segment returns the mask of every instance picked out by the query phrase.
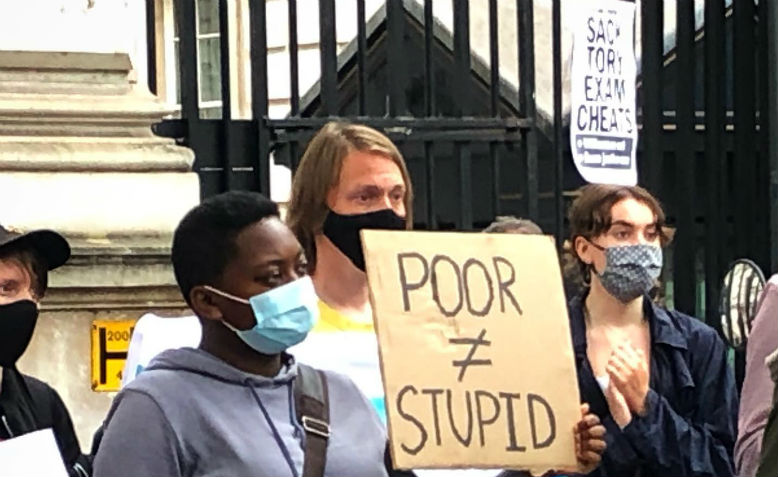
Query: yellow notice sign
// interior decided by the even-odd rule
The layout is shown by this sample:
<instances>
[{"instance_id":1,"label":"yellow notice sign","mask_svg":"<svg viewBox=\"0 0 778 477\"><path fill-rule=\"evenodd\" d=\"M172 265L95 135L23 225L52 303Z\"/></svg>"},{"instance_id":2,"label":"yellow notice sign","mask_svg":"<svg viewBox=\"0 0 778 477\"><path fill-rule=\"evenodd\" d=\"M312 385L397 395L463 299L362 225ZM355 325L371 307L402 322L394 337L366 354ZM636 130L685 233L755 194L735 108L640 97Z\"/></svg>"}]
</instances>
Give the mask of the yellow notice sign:
<instances>
[{"instance_id":1,"label":"yellow notice sign","mask_svg":"<svg viewBox=\"0 0 778 477\"><path fill-rule=\"evenodd\" d=\"M92 324L92 390L101 392L116 391L120 389L123 370L129 347L131 335L137 320L95 320Z\"/></svg>"},{"instance_id":2,"label":"yellow notice sign","mask_svg":"<svg viewBox=\"0 0 778 477\"><path fill-rule=\"evenodd\" d=\"M579 397L571 338L557 255L551 237L504 234L411 232L364 230L362 236L372 306L379 344L393 462L397 468L494 468L542 470L572 468L576 465L573 427L580 418Z\"/></svg>"}]
</instances>

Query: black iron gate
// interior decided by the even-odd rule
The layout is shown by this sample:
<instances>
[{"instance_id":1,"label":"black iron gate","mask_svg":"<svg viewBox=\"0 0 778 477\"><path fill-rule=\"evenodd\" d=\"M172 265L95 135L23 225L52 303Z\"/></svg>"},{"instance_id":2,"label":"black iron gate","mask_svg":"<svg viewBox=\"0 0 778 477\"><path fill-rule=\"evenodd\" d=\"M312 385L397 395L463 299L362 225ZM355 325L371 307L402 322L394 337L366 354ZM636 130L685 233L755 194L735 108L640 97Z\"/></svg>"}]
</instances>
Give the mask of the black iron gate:
<instances>
[{"instance_id":1,"label":"black iron gate","mask_svg":"<svg viewBox=\"0 0 778 477\"><path fill-rule=\"evenodd\" d=\"M156 127L159 134L176 138L194 150L203 196L234 188L270 192L269 166L272 159L294 169L308 138L328 120L342 119L371 125L387 133L405 154L417 194L415 211L417 229L474 229L485 225L500 213L532 218L561 242L565 234L565 209L582 180L573 167L562 112L562 1L552 0L553 108L552 123L541 128L536 111L533 0L452 1L454 30L447 34L433 15L433 0L388 0L375 16L366 19L365 0L355 0L357 36L338 53L335 0L318 0L321 77L311 91L300 93L299 82L297 0L286 1L290 83L290 115L282 120L269 118L267 22L265 1L250 0L252 120L231 120L229 42L220 42L222 119L202 119L199 110L195 0L176 0L182 118L164 121ZM737 257L751 257L768 273L771 247L778 247L778 237L770 236L770 214L778 214L778 199L770 196L767 121L767 2L705 0L702 27L693 2L686 0L641 1L641 70L638 92L640 182L660 197L677 232L668 263L668 297L673 307L701 316L720 330L717 306L720 282L727 265ZM500 76L499 5L515 1L517 29L519 76L508 81ZM488 9L489 64L471 55L469 9ZM155 89L154 1L148 0L150 84ZM227 0L219 0L218 22L221 39L229 34ZM676 24L664 25L663 5L676 7ZM667 27L674 32L674 44L667 48Z\"/></svg>"},{"instance_id":2,"label":"black iron gate","mask_svg":"<svg viewBox=\"0 0 778 477\"><path fill-rule=\"evenodd\" d=\"M198 106L195 0L176 0L176 20L180 34L179 46L182 119L164 121L155 128L159 134L177 138L196 151L195 169L200 173L203 196L234 188L251 189L269 193L268 168L271 158L294 169L308 138L327 121L340 119L369 125L384 131L403 151L415 182L417 227L470 229L487 224L497 213L518 213L538 219L539 213L539 178L535 116L532 0L517 0L519 32L519 61L522 66L517 91L499 76L498 0L489 0L490 64L475 72L470 46L468 0L454 0L454 23L451 38L442 38L432 10L432 1L389 0L369 22L365 15L365 0L357 0L357 36L341 55L337 55L335 0L319 0L320 57L321 75L311 99L301 96L298 84L297 0L287 2L290 62L290 115L280 120L268 117L267 21L264 1L250 1L251 47L251 88L253 120L201 119ZM222 118L230 118L229 46L221 41ZM219 23L222 39L228 35L227 1L221 0ZM411 56L403 46L411 43L417 47ZM505 190L515 189L511 198L505 199ZM504 176L506 164L513 176Z\"/></svg>"}]
</instances>

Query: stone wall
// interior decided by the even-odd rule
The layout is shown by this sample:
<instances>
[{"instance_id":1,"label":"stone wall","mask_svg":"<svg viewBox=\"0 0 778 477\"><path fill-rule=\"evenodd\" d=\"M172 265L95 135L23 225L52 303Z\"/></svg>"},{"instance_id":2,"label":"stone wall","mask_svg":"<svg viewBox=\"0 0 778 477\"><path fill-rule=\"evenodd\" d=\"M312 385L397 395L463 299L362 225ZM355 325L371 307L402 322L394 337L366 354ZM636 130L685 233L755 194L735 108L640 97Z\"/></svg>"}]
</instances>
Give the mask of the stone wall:
<instances>
[{"instance_id":1,"label":"stone wall","mask_svg":"<svg viewBox=\"0 0 778 477\"><path fill-rule=\"evenodd\" d=\"M66 235L72 247L71 261L51 274L49 291L42 304L42 313L31 345L18 365L20 369L53 385L70 409L83 450L88 451L93 433L107 413L113 395L92 391L91 352L91 327L94 319L134 319L149 311L184 314L184 304L175 285L169 260L172 232L184 213L199 202L199 180L191 170L193 152L168 139L154 136L149 127L171 111L134 80L128 54L118 53L0 51L0 204L0 223L22 230L50 228Z\"/></svg>"}]
</instances>

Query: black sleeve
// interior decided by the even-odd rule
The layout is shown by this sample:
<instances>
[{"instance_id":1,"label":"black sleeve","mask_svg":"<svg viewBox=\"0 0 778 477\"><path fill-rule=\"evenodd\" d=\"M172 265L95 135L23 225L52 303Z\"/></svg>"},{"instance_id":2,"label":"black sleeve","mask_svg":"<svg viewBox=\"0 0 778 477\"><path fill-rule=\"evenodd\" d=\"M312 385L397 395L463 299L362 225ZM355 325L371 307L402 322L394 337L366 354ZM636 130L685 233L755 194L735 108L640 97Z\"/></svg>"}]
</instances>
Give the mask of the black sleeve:
<instances>
[{"instance_id":1,"label":"black sleeve","mask_svg":"<svg viewBox=\"0 0 778 477\"><path fill-rule=\"evenodd\" d=\"M90 477L92 466L90 457L82 454L78 440L68 411L64 403L56 391L44 382L25 376L25 381L34 400L39 429L51 427L67 470L70 477Z\"/></svg>"},{"instance_id":2,"label":"black sleeve","mask_svg":"<svg viewBox=\"0 0 778 477\"><path fill-rule=\"evenodd\" d=\"M70 477L89 477L92 473L91 457L82 454L80 446L68 411L65 405L56 391L50 388L52 395L51 399L52 411L52 418L53 429Z\"/></svg>"},{"instance_id":3,"label":"black sleeve","mask_svg":"<svg viewBox=\"0 0 778 477\"><path fill-rule=\"evenodd\" d=\"M413 471L409 470L400 470L394 469L391 458L391 455L389 446L389 442L387 442L384 457L384 462L387 473L389 477L416 477L416 475Z\"/></svg>"}]
</instances>

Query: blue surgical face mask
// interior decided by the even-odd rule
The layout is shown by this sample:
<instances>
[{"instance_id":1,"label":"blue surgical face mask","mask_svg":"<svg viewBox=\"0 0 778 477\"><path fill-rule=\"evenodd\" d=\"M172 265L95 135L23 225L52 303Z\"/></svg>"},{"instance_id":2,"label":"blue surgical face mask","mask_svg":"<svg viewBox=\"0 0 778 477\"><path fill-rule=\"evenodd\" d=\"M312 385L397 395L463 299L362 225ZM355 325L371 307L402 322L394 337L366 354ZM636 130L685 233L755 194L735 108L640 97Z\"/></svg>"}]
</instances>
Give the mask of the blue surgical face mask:
<instances>
[{"instance_id":1,"label":"blue surgical face mask","mask_svg":"<svg viewBox=\"0 0 778 477\"><path fill-rule=\"evenodd\" d=\"M318 299L311 278L306 276L245 300L209 286L205 288L233 301L250 306L256 319L256 323L253 328L246 330L238 330L224 320L224 324L231 329L247 344L260 353L270 355L278 354L304 340L319 318Z\"/></svg>"},{"instance_id":2,"label":"blue surgical face mask","mask_svg":"<svg viewBox=\"0 0 778 477\"><path fill-rule=\"evenodd\" d=\"M661 273L663 261L662 249L656 245L640 244L603 248L596 244L592 244L597 248L604 251L606 258L606 267L598 276L604 288L613 296L623 303L627 303L646 294L653 289Z\"/></svg>"}]
</instances>

